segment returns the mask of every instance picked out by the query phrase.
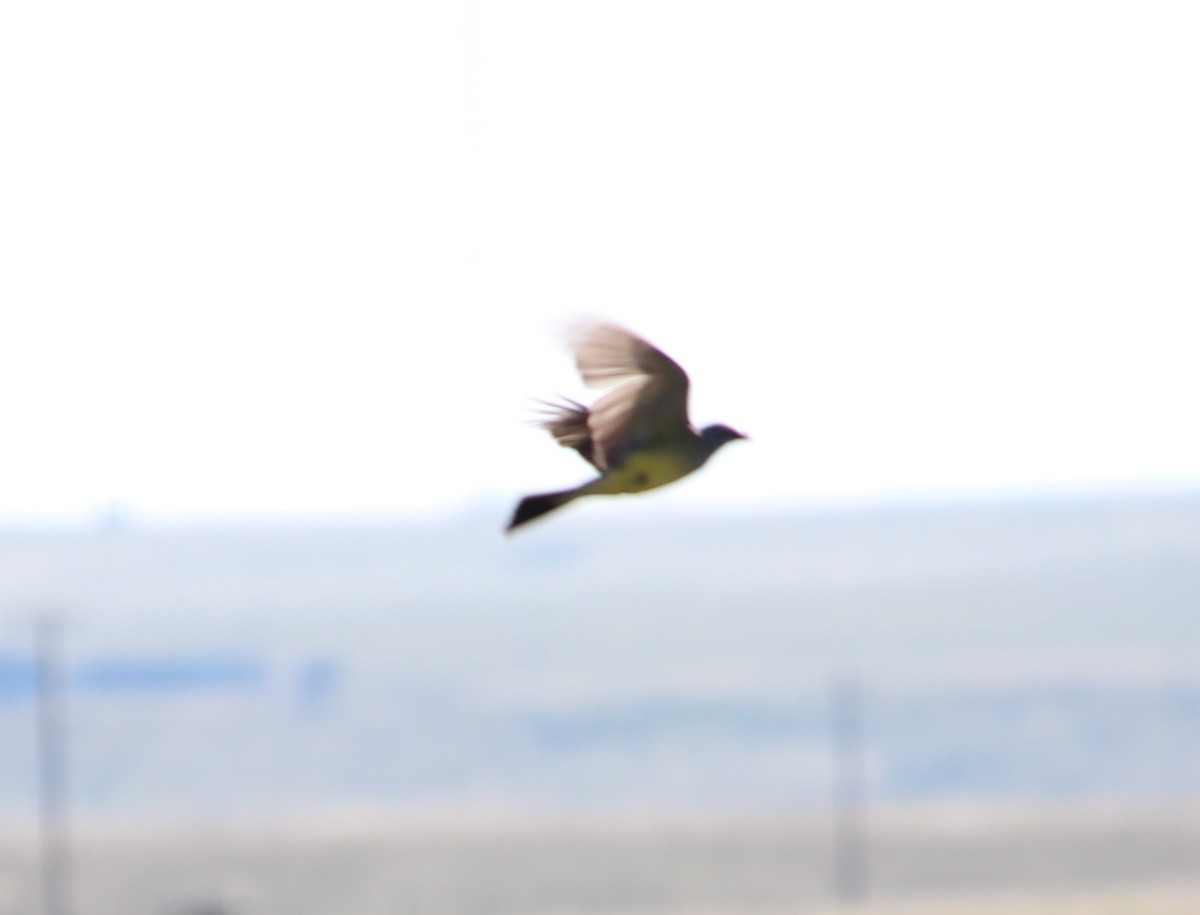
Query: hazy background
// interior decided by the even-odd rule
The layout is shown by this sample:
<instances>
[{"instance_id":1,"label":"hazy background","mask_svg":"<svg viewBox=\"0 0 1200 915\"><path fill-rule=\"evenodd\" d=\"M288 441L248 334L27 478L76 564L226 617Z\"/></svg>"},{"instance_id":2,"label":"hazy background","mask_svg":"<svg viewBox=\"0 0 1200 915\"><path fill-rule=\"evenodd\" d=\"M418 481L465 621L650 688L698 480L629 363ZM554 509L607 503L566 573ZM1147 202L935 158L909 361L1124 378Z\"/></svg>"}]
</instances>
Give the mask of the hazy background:
<instances>
[{"instance_id":1,"label":"hazy background","mask_svg":"<svg viewBox=\"0 0 1200 915\"><path fill-rule=\"evenodd\" d=\"M121 816L328 812L339 807L660 808L787 810L825 816L831 798L831 680L853 676L864 691L870 796L879 805L925 802L1200 801L1200 496L794 514L580 522L508 542L483 518L427 523L176 529L5 537L0 543L6 604L68 608L78 812ZM8 748L0 806L25 817L33 811L28 616L15 611L1 633L0 690ZM22 583L21 571L41 562L46 577Z\"/></svg>"},{"instance_id":2,"label":"hazy background","mask_svg":"<svg viewBox=\"0 0 1200 915\"><path fill-rule=\"evenodd\" d=\"M1195 481L1198 441L1190 422L1199 372L1192 345L1200 200L1197 14L1189 3L748 3L217 3L183 6L7 3L0 22L0 103L6 127L0 183L5 324L0 361L5 457L0 503L7 519L81 518L114 504L143 518L433 510L580 477L579 464L521 426L526 396L577 392L573 371L550 331L563 316L591 311L627 322L674 355L694 376L694 416L746 428L758 444L728 452L699 480L660 494L659 510L701 502L772 505L903 492Z\"/></svg>"},{"instance_id":3,"label":"hazy background","mask_svg":"<svg viewBox=\"0 0 1200 915\"><path fill-rule=\"evenodd\" d=\"M117 3L6 4L0 14L0 431L0 833L0 912L27 912L35 895L29 830L37 817L32 623L47 610L61 615L70 715L70 808L98 837L79 853L79 912L190 912L215 897L230 911L612 911L829 902L833 895L830 682L851 677L863 689L864 792L876 837L872 886L881 895L1186 883L1199 872L1200 732L1200 438L1195 427L1200 177L1200 14L1187 3L536 3ZM644 497L583 503L508 540L499 533L520 494L581 481L588 468L525 422L531 396L584 395L555 329L578 312L610 316L643 333L691 372L696 422L724 421L752 435L686 482ZM297 867L270 833L221 864L183 850L180 875L113 837L114 824L154 823L155 847L174 848L184 824L302 823L287 834L328 842L330 817L382 817L424 839L427 822L491 823L484 850L383 880L405 854L373 840L334 856L363 870L321 873L321 887L373 888L371 898L266 895ZM662 865L634 880L638 854L498 868L494 855L533 817L706 817L733 855L697 859L705 831L664 832ZM995 839L995 815L1030 812L1009 846L913 844L923 829ZM727 816L786 820L790 838L728 826ZM446 889L465 883L491 888L468 901ZM622 826L613 849L649 841ZM150 889L119 874L162 875Z\"/></svg>"}]
</instances>

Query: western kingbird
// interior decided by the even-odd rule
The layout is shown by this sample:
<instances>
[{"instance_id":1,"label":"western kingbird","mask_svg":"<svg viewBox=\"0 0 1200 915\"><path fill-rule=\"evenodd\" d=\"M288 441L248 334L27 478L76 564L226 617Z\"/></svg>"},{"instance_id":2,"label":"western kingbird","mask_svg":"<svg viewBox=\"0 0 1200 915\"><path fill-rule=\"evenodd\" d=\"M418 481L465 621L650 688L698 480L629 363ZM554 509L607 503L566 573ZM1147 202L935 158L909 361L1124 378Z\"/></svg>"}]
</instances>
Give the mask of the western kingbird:
<instances>
[{"instance_id":1,"label":"western kingbird","mask_svg":"<svg viewBox=\"0 0 1200 915\"><path fill-rule=\"evenodd\" d=\"M610 323L582 321L567 338L586 386L609 388L590 408L567 398L563 403L543 402L545 419L536 423L550 432L560 445L574 449L601 473L594 479L571 489L527 496L520 501L506 530L510 531L580 497L643 492L680 479L702 466L720 446L746 436L725 425L710 425L697 432L687 418L688 377L681 367L661 351L626 329Z\"/></svg>"}]
</instances>

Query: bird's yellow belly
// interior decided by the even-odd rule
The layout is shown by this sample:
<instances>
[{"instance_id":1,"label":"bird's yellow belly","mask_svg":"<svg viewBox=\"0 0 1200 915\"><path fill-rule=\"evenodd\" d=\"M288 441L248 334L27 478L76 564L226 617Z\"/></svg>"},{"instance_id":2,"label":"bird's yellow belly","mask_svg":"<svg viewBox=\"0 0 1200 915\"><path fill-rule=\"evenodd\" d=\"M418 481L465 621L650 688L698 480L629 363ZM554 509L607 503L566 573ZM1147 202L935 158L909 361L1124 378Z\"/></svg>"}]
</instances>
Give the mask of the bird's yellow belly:
<instances>
[{"instance_id":1,"label":"bird's yellow belly","mask_svg":"<svg viewBox=\"0 0 1200 915\"><path fill-rule=\"evenodd\" d=\"M696 464L680 458L677 454L670 452L642 451L629 456L619 467L612 468L589 488L591 494L637 493L656 488L680 479L696 469Z\"/></svg>"}]
</instances>

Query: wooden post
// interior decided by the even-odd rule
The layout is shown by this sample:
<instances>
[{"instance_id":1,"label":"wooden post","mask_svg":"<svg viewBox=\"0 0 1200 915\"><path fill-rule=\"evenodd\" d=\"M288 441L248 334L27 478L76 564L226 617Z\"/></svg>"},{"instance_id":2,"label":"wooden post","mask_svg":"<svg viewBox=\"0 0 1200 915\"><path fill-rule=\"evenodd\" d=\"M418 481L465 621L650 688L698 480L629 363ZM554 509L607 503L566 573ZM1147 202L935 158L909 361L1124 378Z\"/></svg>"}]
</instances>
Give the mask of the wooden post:
<instances>
[{"instance_id":1,"label":"wooden post","mask_svg":"<svg viewBox=\"0 0 1200 915\"><path fill-rule=\"evenodd\" d=\"M834 832L834 878L837 897L845 905L864 901L868 894L868 857L865 800L865 763L862 708L863 702L861 682L857 676L840 676L832 679L830 691L830 710L833 768Z\"/></svg>"},{"instance_id":2,"label":"wooden post","mask_svg":"<svg viewBox=\"0 0 1200 915\"><path fill-rule=\"evenodd\" d=\"M70 915L70 868L68 839L65 676L62 655L62 623L60 618L48 613L41 615L36 624L37 688L37 710L41 851L42 911L46 915Z\"/></svg>"}]
</instances>

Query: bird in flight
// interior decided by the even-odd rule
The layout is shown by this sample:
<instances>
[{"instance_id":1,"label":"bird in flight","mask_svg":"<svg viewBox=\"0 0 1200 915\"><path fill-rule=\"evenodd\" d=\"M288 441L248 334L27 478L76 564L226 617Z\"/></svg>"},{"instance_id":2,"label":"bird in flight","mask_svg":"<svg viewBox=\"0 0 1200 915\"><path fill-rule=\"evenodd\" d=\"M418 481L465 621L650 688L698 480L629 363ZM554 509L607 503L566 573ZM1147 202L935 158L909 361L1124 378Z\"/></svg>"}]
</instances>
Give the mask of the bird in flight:
<instances>
[{"instance_id":1,"label":"bird in flight","mask_svg":"<svg viewBox=\"0 0 1200 915\"><path fill-rule=\"evenodd\" d=\"M681 367L653 345L629 331L611 323L590 321L577 324L568 338L580 374L586 386L608 389L589 407L565 398L563 403L544 402L543 419L536 424L548 430L560 445L574 449L600 473L597 477L574 488L526 496L519 502L506 531L510 531L583 496L644 492L675 481L700 468L723 444L747 437L725 425L710 425L697 432L687 418L689 379Z\"/></svg>"}]
</instances>

